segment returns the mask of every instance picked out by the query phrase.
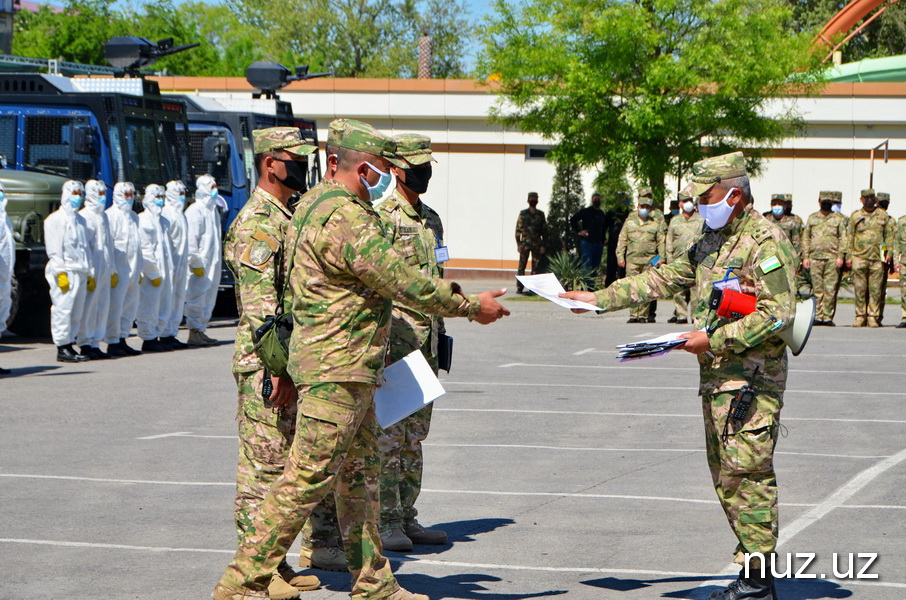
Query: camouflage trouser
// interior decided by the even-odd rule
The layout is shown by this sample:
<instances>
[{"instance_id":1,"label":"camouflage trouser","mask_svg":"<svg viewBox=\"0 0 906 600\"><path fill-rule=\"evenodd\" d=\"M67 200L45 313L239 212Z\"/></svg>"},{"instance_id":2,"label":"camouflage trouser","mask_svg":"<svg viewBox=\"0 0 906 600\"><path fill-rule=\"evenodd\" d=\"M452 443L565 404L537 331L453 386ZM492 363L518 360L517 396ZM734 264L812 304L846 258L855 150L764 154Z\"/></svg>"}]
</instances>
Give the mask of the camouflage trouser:
<instances>
[{"instance_id":1,"label":"camouflage trouser","mask_svg":"<svg viewBox=\"0 0 906 600\"><path fill-rule=\"evenodd\" d=\"M901 310L901 320L906 322L906 264L900 264L900 280Z\"/></svg>"},{"instance_id":2,"label":"camouflage trouser","mask_svg":"<svg viewBox=\"0 0 906 600\"><path fill-rule=\"evenodd\" d=\"M358 599L380 599L394 593L399 587L391 571L389 562L382 554L378 527L379 507L379 458L377 452L377 427L373 401L375 385L364 383L331 382L297 386L300 398L296 434L283 472L274 483L248 528L246 537L221 580L221 584L232 590L262 591L266 589L272 574L287 552L309 515L331 490L335 489L337 510L348 564L352 577L352 597Z\"/></svg>"},{"instance_id":3,"label":"camouflage trouser","mask_svg":"<svg viewBox=\"0 0 906 600\"><path fill-rule=\"evenodd\" d=\"M868 260L856 257L852 261L852 273L854 289L856 321L863 320L867 317L877 319L880 314L881 297L883 281L886 277L886 263L880 261Z\"/></svg>"},{"instance_id":4,"label":"camouflage trouser","mask_svg":"<svg viewBox=\"0 0 906 600\"><path fill-rule=\"evenodd\" d=\"M423 465L423 455L421 442L427 438L429 430L433 403L422 409L381 432L378 442L381 458L381 531L388 531L392 529L403 529L406 522L415 519L418 513L414 506L421 489Z\"/></svg>"},{"instance_id":5,"label":"camouflage trouser","mask_svg":"<svg viewBox=\"0 0 906 600\"><path fill-rule=\"evenodd\" d=\"M809 272L812 280L812 290L816 300L816 312L815 319L821 321L831 321L835 315L837 296L839 288L840 272L837 268L834 259L811 259Z\"/></svg>"},{"instance_id":6,"label":"camouflage trouser","mask_svg":"<svg viewBox=\"0 0 906 600\"><path fill-rule=\"evenodd\" d=\"M630 307L630 318L634 318L646 320L654 303L646 303ZM626 266L626 276L629 277L643 272L653 268L650 263L646 263L639 265L631 263L627 261Z\"/></svg>"},{"instance_id":7,"label":"camouflage trouser","mask_svg":"<svg viewBox=\"0 0 906 600\"><path fill-rule=\"evenodd\" d=\"M525 246L523 251L520 254L517 272L517 275L524 275L530 255L532 263L532 274L544 273L545 258L540 251L540 247L535 247ZM517 291L521 292L524 288L523 284L517 280Z\"/></svg>"},{"instance_id":8,"label":"camouflage trouser","mask_svg":"<svg viewBox=\"0 0 906 600\"><path fill-rule=\"evenodd\" d=\"M297 406L292 405L277 413L265 406L261 393L264 370L250 373L235 374L239 396L238 424L239 440L239 452L237 472L237 492L235 502L235 516L240 545L253 517L259 508L272 484L282 473L295 433ZM334 494L330 493L314 510L305 525L305 539L320 540L339 539L339 530L335 515Z\"/></svg>"},{"instance_id":9,"label":"camouflage trouser","mask_svg":"<svg viewBox=\"0 0 906 600\"><path fill-rule=\"evenodd\" d=\"M743 553L759 552L766 556L774 552L777 543L778 525L777 485L773 462L773 456L778 434L782 397L759 393L751 404L746 421L741 424L731 420L729 428L725 430L730 405L737 393L735 391L702 396L708 462L716 492L730 524L739 542L734 562L743 564Z\"/></svg>"},{"instance_id":10,"label":"camouflage trouser","mask_svg":"<svg viewBox=\"0 0 906 600\"><path fill-rule=\"evenodd\" d=\"M675 293L673 297L675 306L674 313L674 317L681 320L690 320L690 305L692 289L687 289L682 291Z\"/></svg>"}]
</instances>

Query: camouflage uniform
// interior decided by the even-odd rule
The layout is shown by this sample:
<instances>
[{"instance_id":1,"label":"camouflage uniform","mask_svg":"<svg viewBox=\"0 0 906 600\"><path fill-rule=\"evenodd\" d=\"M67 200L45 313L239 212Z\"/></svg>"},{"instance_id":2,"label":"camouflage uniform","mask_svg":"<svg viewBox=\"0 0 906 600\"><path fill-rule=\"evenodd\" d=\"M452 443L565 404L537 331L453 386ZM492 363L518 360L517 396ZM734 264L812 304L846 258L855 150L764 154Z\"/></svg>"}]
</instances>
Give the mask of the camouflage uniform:
<instances>
[{"instance_id":1,"label":"camouflage uniform","mask_svg":"<svg viewBox=\"0 0 906 600\"><path fill-rule=\"evenodd\" d=\"M840 274L835 261L843 258L846 235L846 219L841 213L829 212L826 216L819 211L809 216L801 237L802 259L810 262L809 271L812 289L816 299L816 321L828 322L832 321L835 313ZM835 200L842 197L842 192L824 191L819 193L819 200Z\"/></svg>"},{"instance_id":2,"label":"camouflage uniform","mask_svg":"<svg viewBox=\"0 0 906 600\"><path fill-rule=\"evenodd\" d=\"M845 254L847 258L852 260L852 271L856 314L854 326L879 326L878 319L880 312L880 296L887 269L886 259L890 254L889 249L893 247L894 232L889 223L888 213L879 207L871 211L861 208L852 213L849 219ZM862 190L862 197L874 196L874 190Z\"/></svg>"},{"instance_id":3,"label":"camouflage uniform","mask_svg":"<svg viewBox=\"0 0 906 600\"><path fill-rule=\"evenodd\" d=\"M704 227L704 222L698 211L693 211L687 219L683 212L671 219L667 229L666 238L666 263L670 262L690 247L701 235ZM677 320L687 320L691 317L689 313L691 297L691 288L679 292L673 296L675 305L674 316Z\"/></svg>"},{"instance_id":4,"label":"camouflage uniform","mask_svg":"<svg viewBox=\"0 0 906 600\"><path fill-rule=\"evenodd\" d=\"M906 324L906 216L901 216L897 222L895 240L895 261L899 266L901 305L901 325Z\"/></svg>"},{"instance_id":5,"label":"camouflage uniform","mask_svg":"<svg viewBox=\"0 0 906 600\"><path fill-rule=\"evenodd\" d=\"M636 211L628 216L619 235L617 249L617 258L625 261L627 278L654 268L650 261L659 255L662 259L666 257L666 232L663 220L658 220L650 216L643 222ZM648 319L650 307L648 304L634 306L630 311L630 319Z\"/></svg>"},{"instance_id":6,"label":"camouflage uniform","mask_svg":"<svg viewBox=\"0 0 906 600\"><path fill-rule=\"evenodd\" d=\"M272 484L282 472L294 436L297 407L293 404L276 413L261 395L266 372L254 349L252 332L263 324L266 316L275 314L280 290L284 284L282 243L291 220L291 212L281 201L258 187L232 224L225 239L224 257L235 277L237 306L239 316L232 369L239 392L238 414L239 452L235 513L240 545L253 518ZM302 155L315 151L315 146L302 145L297 128L280 127L254 131L255 153L282 149ZM333 496L329 495L312 514L307 527L320 539L340 536L334 515Z\"/></svg>"},{"instance_id":7,"label":"camouflage uniform","mask_svg":"<svg viewBox=\"0 0 906 600\"><path fill-rule=\"evenodd\" d=\"M545 257L541 253L541 247L548 248L548 233L545 215L542 211L537 209L533 212L529 207L520 212L516 224L515 235L517 246L521 248L518 266L517 275L524 275L530 255L532 262L532 274L543 272ZM521 292L524 288L521 282L517 282L517 291Z\"/></svg>"},{"instance_id":8,"label":"camouflage uniform","mask_svg":"<svg viewBox=\"0 0 906 600\"><path fill-rule=\"evenodd\" d=\"M381 456L381 531L403 530L415 520L418 512L414 506L421 489L423 461L422 443L428 435L433 403L380 433L378 443ZM427 277L443 278L443 267L437 263L434 248L443 245L443 227L439 214L419 200L414 207L397 188L389 198L376 207L383 222L385 235L398 253L406 259L407 264ZM419 348L436 374L438 370L437 357L438 335L445 333L444 320L394 302L392 315L389 348L390 363L398 361ZM419 142L431 143L429 138L412 134L396 136L401 157L413 165L421 165L433 159L429 145L422 152L414 153Z\"/></svg>"},{"instance_id":9,"label":"camouflage uniform","mask_svg":"<svg viewBox=\"0 0 906 600\"><path fill-rule=\"evenodd\" d=\"M743 552L760 552L767 556L775 550L778 530L776 478L772 461L779 428L779 418L787 376L786 345L776 336L792 319L794 312L794 267L797 257L786 235L748 205L743 213L718 231L707 231L687 252L666 265L617 282L596 293L597 305L609 311L649 302L653 298L666 297L688 287L695 289L694 329L708 328L713 357L705 353L698 355L708 460L717 494L739 543L735 560L741 564ZM717 316L707 305L714 281L723 280L729 268L738 277L742 292L757 296L757 311L734 321ZM744 176L744 157L738 153L707 159L693 165L692 184L687 188L692 196L700 196L719 180ZM748 383L756 389L756 396L744 422L728 421L729 406L739 389Z\"/></svg>"},{"instance_id":10,"label":"camouflage uniform","mask_svg":"<svg viewBox=\"0 0 906 600\"><path fill-rule=\"evenodd\" d=\"M271 572L285 555L308 515L331 490L336 490L337 511L352 582L352 598L375 600L383 599L401 590L382 552L378 528L380 460L377 451L377 426L373 402L374 392L385 364L393 299L430 314L474 318L481 307L477 296L464 297L456 286L440 280L426 278L406 263L384 236L378 214L372 206L336 180L325 180L300 198L283 248L289 261L287 295L283 304L294 315L294 328L290 341L288 371L299 391L299 413L296 434L282 475L276 480L249 527L248 533L214 592L222 597L265 589ZM340 118L329 125L328 145L376 155L404 168L406 164L394 158L396 143L365 123Z\"/></svg>"}]
</instances>

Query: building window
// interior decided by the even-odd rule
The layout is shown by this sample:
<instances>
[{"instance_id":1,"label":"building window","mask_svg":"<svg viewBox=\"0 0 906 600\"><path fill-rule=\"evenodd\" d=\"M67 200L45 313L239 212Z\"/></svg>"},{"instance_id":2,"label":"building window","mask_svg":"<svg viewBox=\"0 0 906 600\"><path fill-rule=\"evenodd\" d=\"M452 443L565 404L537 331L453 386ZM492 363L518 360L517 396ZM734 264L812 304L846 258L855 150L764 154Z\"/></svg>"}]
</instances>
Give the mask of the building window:
<instances>
[{"instance_id":1,"label":"building window","mask_svg":"<svg viewBox=\"0 0 906 600\"><path fill-rule=\"evenodd\" d=\"M537 159L546 160L547 155L551 152L551 146L526 146L526 155L525 153L526 160L539 160Z\"/></svg>"}]
</instances>

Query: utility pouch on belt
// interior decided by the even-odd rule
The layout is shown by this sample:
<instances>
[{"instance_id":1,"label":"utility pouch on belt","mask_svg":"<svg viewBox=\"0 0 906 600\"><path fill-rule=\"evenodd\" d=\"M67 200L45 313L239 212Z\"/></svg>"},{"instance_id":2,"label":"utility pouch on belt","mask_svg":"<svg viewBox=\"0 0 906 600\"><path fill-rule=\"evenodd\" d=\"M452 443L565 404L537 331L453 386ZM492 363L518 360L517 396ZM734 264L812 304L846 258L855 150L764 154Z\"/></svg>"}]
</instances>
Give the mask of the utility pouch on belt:
<instances>
[{"instance_id":1,"label":"utility pouch on belt","mask_svg":"<svg viewBox=\"0 0 906 600\"><path fill-rule=\"evenodd\" d=\"M254 343L256 352L259 358L271 375L278 377L287 376L288 352L288 346L293 328L293 321L291 313L284 313L279 315L271 315L266 318L265 323L254 332Z\"/></svg>"}]
</instances>

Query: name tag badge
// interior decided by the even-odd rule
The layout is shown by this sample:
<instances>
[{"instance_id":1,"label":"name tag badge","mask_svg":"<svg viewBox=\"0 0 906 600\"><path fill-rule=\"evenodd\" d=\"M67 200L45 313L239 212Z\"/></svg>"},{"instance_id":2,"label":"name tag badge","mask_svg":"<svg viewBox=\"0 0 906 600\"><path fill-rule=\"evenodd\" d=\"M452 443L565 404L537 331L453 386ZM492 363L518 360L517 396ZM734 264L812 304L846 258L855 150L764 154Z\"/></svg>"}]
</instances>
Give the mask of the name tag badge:
<instances>
[{"instance_id":1,"label":"name tag badge","mask_svg":"<svg viewBox=\"0 0 906 600\"><path fill-rule=\"evenodd\" d=\"M434 248L435 255L437 263L444 263L450 260L449 253L447 246L440 246Z\"/></svg>"}]
</instances>

